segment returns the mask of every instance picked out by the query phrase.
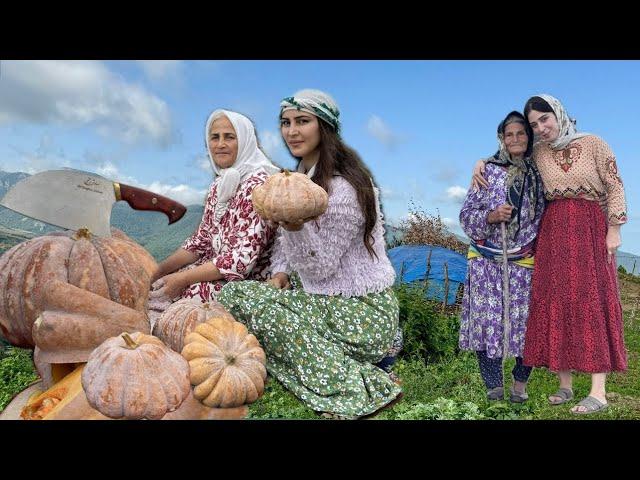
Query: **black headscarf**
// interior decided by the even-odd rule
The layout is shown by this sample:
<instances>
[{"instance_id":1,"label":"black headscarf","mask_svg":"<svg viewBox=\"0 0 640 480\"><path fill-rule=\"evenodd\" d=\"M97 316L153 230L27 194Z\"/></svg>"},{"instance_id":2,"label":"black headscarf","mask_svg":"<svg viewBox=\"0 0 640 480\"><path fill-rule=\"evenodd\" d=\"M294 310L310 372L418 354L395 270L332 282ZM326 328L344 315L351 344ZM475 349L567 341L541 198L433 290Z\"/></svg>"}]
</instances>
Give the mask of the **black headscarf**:
<instances>
[{"instance_id":1,"label":"black headscarf","mask_svg":"<svg viewBox=\"0 0 640 480\"><path fill-rule=\"evenodd\" d=\"M515 207L510 221L507 225L507 234L509 238L515 239L520 229L522 203L525 191L529 198L529 217L533 220L535 216L538 197L543 194L543 187L540 175L532 159L533 139L533 131L523 115L516 111L512 111L500 123L497 130L499 145L499 149L487 162L508 168L506 183L507 191L507 203ZM518 123L523 125L528 137L527 149L521 159L512 159L507 150L504 140L504 134L507 124Z\"/></svg>"}]
</instances>

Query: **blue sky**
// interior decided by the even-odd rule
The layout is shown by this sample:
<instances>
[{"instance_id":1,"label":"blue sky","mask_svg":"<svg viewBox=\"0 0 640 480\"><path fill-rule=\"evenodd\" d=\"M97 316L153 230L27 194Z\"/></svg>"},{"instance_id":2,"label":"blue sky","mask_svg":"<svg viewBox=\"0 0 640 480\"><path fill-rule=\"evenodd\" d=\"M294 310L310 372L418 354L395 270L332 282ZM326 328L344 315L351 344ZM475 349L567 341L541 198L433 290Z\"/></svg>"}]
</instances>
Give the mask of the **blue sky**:
<instances>
[{"instance_id":1,"label":"blue sky","mask_svg":"<svg viewBox=\"0 0 640 480\"><path fill-rule=\"evenodd\" d=\"M0 170L34 172L66 166L93 171L122 182L142 186L189 204L201 203L213 175L204 149L203 126L211 110L222 107L243 112L255 121L261 142L274 161L287 168L294 165L279 136L277 119L279 100L303 88L318 88L331 93L340 106L344 140L357 150L371 169L382 192L382 198L388 220L395 224L407 214L409 201L432 213L439 212L455 233L461 233L457 219L474 161L497 150L496 125L511 109L521 110L528 96L547 92L559 98L578 123L578 129L602 136L614 150L625 186L630 221L622 228L623 250L640 255L640 214L637 209L640 180L638 118L640 111L640 62L636 61L247 61L5 61L0 61Z\"/></svg>"}]
</instances>

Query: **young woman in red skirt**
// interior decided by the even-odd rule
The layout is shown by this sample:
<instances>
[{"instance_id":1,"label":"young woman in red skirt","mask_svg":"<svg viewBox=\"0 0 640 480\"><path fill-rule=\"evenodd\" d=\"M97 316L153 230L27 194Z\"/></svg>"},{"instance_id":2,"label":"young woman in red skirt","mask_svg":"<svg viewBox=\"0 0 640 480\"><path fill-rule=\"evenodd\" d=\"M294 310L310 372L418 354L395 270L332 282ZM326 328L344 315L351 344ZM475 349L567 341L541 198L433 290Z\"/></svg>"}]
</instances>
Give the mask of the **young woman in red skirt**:
<instances>
[{"instance_id":1,"label":"young woman in red skirt","mask_svg":"<svg viewBox=\"0 0 640 480\"><path fill-rule=\"evenodd\" d=\"M524 365L537 367L543 366L558 373L561 388L548 398L551 404L558 405L573 399L572 371L591 373L592 384L590 394L570 410L577 414L595 413L607 407L605 384L607 372L626 371L627 365L623 334L623 321L617 279L615 252L621 244L620 227L627 219L625 196L614 155L607 143L596 135L576 132L575 124L559 101L550 95L538 95L527 100L524 113L536 136L534 158L544 183L545 196L549 202L543 216L537 239L536 256L524 350ZM478 181L479 167L473 178Z\"/></svg>"}]
</instances>

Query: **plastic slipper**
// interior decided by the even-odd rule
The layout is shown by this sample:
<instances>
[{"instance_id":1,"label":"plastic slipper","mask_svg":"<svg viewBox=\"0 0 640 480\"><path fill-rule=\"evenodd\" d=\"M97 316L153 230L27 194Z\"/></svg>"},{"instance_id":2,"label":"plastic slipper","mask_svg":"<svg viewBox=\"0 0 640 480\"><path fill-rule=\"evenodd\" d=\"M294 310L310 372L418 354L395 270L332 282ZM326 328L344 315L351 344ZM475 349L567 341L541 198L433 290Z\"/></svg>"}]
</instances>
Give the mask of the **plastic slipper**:
<instances>
[{"instance_id":1,"label":"plastic slipper","mask_svg":"<svg viewBox=\"0 0 640 480\"><path fill-rule=\"evenodd\" d=\"M549 396L552 397L557 397L561 400L553 400L549 399L549 403L552 405L560 405L565 403L572 399L573 399L574 395L572 390L567 388L559 388L557 392Z\"/></svg>"},{"instance_id":2,"label":"plastic slipper","mask_svg":"<svg viewBox=\"0 0 640 480\"><path fill-rule=\"evenodd\" d=\"M591 396L587 396L576 405L576 407L581 406L587 409L583 411L577 411L571 410L572 413L579 415L590 414L605 410L608 406L608 403L603 403L596 398Z\"/></svg>"}]
</instances>

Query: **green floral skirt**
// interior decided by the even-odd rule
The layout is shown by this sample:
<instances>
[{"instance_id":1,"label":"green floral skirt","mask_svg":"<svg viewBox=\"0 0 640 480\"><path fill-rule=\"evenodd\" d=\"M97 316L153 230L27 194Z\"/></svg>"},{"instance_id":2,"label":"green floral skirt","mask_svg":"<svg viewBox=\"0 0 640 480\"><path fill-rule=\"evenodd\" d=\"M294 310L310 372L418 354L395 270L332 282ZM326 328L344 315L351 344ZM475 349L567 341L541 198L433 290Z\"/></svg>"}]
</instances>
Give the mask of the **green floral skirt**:
<instances>
[{"instance_id":1,"label":"green floral skirt","mask_svg":"<svg viewBox=\"0 0 640 480\"><path fill-rule=\"evenodd\" d=\"M380 293L350 298L305 293L302 289L280 290L264 282L243 281L226 283L217 299L236 319L244 324L257 337L267 356L267 370L311 409L354 418L372 413L395 399L402 390L385 371L375 366L390 348L398 328L399 308L394 292L389 288Z\"/></svg>"}]
</instances>

